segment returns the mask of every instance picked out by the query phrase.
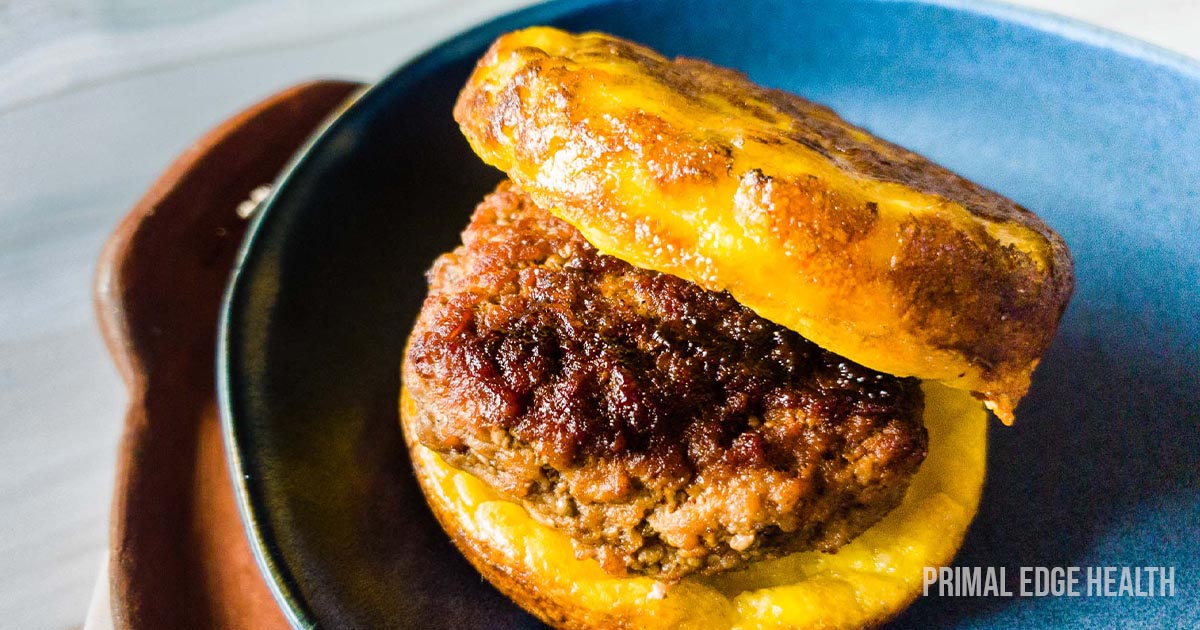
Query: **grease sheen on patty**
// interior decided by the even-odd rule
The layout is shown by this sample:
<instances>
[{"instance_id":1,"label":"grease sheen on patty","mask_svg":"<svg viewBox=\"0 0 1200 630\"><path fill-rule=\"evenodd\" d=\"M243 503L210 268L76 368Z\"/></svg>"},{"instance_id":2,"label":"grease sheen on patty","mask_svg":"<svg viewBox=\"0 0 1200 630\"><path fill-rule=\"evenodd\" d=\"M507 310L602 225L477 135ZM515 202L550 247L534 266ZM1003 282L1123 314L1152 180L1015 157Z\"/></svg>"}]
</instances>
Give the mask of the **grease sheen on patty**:
<instances>
[{"instance_id":1,"label":"grease sheen on patty","mask_svg":"<svg viewBox=\"0 0 1200 630\"><path fill-rule=\"evenodd\" d=\"M723 292L712 292L677 277L638 268L598 252L576 229L536 206L524 193L507 181L478 207L458 249L441 257L430 272L430 292L414 329L404 367L404 383L415 404L415 440L524 505L535 518L570 535L582 556L596 557L608 571L642 573L668 579L731 569L756 559L806 549L834 551L896 507L927 450L918 380L881 374L823 350L792 331L763 319Z\"/></svg>"}]
</instances>

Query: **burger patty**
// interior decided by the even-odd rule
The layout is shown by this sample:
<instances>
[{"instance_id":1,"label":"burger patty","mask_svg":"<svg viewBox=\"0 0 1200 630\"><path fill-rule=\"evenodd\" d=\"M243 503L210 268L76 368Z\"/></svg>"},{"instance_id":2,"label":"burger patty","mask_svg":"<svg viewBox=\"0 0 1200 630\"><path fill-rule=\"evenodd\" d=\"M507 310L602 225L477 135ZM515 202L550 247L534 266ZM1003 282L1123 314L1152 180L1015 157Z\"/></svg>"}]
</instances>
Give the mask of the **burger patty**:
<instances>
[{"instance_id":1,"label":"burger patty","mask_svg":"<svg viewBox=\"0 0 1200 630\"><path fill-rule=\"evenodd\" d=\"M463 236L463 245L438 259L429 273L430 290L411 337L404 368L404 385L415 405L415 440L524 505L534 518L571 536L581 557L594 557L612 574L641 573L668 580L734 568L752 560L800 550L836 551L899 504L928 447L919 381L875 372L822 349L790 330L763 319L723 292L712 292L677 277L642 269L598 252L576 229L536 206L520 189L506 181L478 206Z\"/></svg>"}]
</instances>

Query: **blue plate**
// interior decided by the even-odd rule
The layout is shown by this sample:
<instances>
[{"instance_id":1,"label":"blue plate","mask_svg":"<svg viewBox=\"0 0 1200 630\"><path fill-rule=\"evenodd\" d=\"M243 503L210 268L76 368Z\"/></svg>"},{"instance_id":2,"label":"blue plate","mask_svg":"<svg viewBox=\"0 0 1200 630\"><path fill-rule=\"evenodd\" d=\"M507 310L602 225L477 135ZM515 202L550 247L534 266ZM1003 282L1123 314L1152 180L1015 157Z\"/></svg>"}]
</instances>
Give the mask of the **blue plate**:
<instances>
[{"instance_id":1,"label":"blue plate","mask_svg":"<svg viewBox=\"0 0 1200 630\"><path fill-rule=\"evenodd\" d=\"M961 565L1006 567L1014 591L1018 566L1174 566L1175 598L921 598L895 625L899 627L1200 627L1200 128L1200 66L1143 44L1056 18L988 4L850 1L729 3L723 0L585 1L545 4L501 18L449 40L386 77L336 120L300 155L252 227L228 295L220 346L222 409L245 522L259 560L284 610L296 626L335 628L433 627L525 628L539 625L481 581L434 523L410 474L397 419L398 368L405 338L424 294L423 272L437 254L454 246L473 206L500 178L473 155L451 119L451 105L473 62L497 34L532 23L609 31L674 55L695 56L744 70L755 80L830 105L850 120L928 156L1036 211L1064 236L1076 257L1077 292L1013 428L992 425L989 475L979 514L956 561Z\"/></svg>"}]
</instances>

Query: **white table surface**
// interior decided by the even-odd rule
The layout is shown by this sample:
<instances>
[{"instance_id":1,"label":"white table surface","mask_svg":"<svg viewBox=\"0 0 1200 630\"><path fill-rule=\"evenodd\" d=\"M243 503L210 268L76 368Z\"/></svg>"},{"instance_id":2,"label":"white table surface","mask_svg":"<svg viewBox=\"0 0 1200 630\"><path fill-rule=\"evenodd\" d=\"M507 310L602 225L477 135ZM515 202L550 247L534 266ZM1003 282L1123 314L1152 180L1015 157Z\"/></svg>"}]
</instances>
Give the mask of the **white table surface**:
<instances>
[{"instance_id":1,"label":"white table surface","mask_svg":"<svg viewBox=\"0 0 1200 630\"><path fill-rule=\"evenodd\" d=\"M162 168L205 129L242 107L286 85L315 76L343 76L369 81L445 35L529 0L344 0L334 3L317 0L0 0L0 570L0 627L59 630L80 627L92 601L89 628L106 627L105 580L96 581L105 557L113 465L126 395L96 331L90 301L93 266L104 238ZM1017 0L1021 4L1073 17L1200 58L1200 0Z\"/></svg>"}]
</instances>

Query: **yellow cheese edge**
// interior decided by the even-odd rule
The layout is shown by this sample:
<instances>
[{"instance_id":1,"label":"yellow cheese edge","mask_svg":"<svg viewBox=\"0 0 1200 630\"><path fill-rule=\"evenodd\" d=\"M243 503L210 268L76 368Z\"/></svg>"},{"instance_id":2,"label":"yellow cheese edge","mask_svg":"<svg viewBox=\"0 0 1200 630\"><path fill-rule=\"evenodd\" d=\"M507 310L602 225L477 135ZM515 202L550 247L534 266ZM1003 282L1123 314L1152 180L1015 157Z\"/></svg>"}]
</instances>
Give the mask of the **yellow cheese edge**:
<instances>
[{"instance_id":1,"label":"yellow cheese edge","mask_svg":"<svg viewBox=\"0 0 1200 630\"><path fill-rule=\"evenodd\" d=\"M603 571L596 561L577 559L569 537L532 519L521 505L506 499L476 477L447 465L435 452L416 444L410 451L428 500L475 545L486 548L488 558L520 567L535 578L538 597L552 599L565 608L595 611L643 628L717 629L742 630L758 629L855 628L881 623L899 613L921 593L923 567L950 564L976 511L984 479L986 463L986 414L969 394L933 383L925 383L926 406L925 424L929 433L929 452L899 508L836 553L803 552L756 563L747 569L705 578L689 577L672 586L647 577L615 577ZM404 393L400 410L410 418L413 412L412 401Z\"/></svg>"}]
</instances>

